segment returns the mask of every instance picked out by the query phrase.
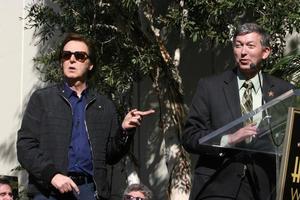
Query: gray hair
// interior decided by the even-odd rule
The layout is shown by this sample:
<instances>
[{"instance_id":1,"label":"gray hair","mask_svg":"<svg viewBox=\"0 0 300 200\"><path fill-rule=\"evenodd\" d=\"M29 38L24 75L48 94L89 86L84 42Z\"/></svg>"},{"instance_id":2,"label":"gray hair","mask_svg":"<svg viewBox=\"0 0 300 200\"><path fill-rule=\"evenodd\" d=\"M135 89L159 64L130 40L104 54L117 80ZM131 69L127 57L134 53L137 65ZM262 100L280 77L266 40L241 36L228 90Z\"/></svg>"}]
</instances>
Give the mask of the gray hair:
<instances>
[{"instance_id":1,"label":"gray hair","mask_svg":"<svg viewBox=\"0 0 300 200\"><path fill-rule=\"evenodd\" d=\"M264 47L270 47L270 36L262 27L255 23L246 23L237 27L237 29L235 31L233 39L233 41L234 43L237 36L248 34L254 32L259 34L260 36L261 34L261 45Z\"/></svg>"},{"instance_id":2,"label":"gray hair","mask_svg":"<svg viewBox=\"0 0 300 200\"><path fill-rule=\"evenodd\" d=\"M145 197L145 200L151 200L152 198L152 191L146 186L142 184L132 184L130 185L125 189L124 194L123 196L127 195L131 192L134 191L138 191L142 193Z\"/></svg>"}]
</instances>

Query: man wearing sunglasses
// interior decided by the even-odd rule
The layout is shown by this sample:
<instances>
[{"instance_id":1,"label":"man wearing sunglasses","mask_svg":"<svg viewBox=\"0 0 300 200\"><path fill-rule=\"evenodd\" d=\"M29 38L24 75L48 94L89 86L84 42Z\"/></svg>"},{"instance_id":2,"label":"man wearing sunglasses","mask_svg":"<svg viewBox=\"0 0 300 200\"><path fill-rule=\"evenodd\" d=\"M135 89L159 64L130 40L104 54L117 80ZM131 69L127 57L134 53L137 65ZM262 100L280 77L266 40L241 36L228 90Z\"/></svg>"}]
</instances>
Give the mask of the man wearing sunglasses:
<instances>
[{"instance_id":1,"label":"man wearing sunglasses","mask_svg":"<svg viewBox=\"0 0 300 200\"><path fill-rule=\"evenodd\" d=\"M124 200L151 200L152 198L152 193L150 189L146 186L140 183L141 184L135 183L137 184L132 184L127 187L124 192L123 199Z\"/></svg>"},{"instance_id":2,"label":"man wearing sunglasses","mask_svg":"<svg viewBox=\"0 0 300 200\"><path fill-rule=\"evenodd\" d=\"M89 40L78 34L68 34L62 44L60 55L60 62L64 77L64 81L60 84L37 90L32 95L25 111L21 127L18 132L17 149L18 160L29 173L29 195L35 200L68 200L79 199L86 200L105 199L109 198L106 180L107 173L106 164L116 164L128 150L135 128L141 125L142 117L151 114L153 110L144 111L132 110L126 115L121 125L117 122L117 115L115 107L111 101L88 86L87 82L95 66L95 54L93 46Z\"/></svg>"}]
</instances>

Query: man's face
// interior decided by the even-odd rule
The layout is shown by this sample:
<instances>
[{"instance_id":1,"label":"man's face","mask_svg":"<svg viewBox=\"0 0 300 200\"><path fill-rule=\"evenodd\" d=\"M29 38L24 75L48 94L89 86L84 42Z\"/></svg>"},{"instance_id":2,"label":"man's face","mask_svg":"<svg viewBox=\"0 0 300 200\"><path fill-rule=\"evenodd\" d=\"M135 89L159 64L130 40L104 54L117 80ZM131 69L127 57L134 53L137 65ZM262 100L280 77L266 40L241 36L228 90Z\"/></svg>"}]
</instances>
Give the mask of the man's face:
<instances>
[{"instance_id":1,"label":"man's face","mask_svg":"<svg viewBox=\"0 0 300 200\"><path fill-rule=\"evenodd\" d=\"M143 193L139 191L133 191L129 192L126 196L125 194L124 200L145 200L145 197Z\"/></svg>"},{"instance_id":2,"label":"man's face","mask_svg":"<svg viewBox=\"0 0 300 200\"><path fill-rule=\"evenodd\" d=\"M93 66L90 62L90 59L88 58L89 54L88 47L84 42L78 41L72 40L74 41L70 41L64 46L63 50L62 57L61 63L62 61L63 72L65 77L71 80L78 80L85 81L88 71L92 70Z\"/></svg>"},{"instance_id":3,"label":"man's face","mask_svg":"<svg viewBox=\"0 0 300 200\"><path fill-rule=\"evenodd\" d=\"M259 69L261 61L265 59L269 56L270 52L270 48L268 47L263 47L261 43L261 35L255 32L251 33L250 33L243 35L237 36L233 45L233 49L235 60L238 65L241 72L246 75L256 73L256 69L251 69L250 66L251 63L255 64L258 68L259 71Z\"/></svg>"},{"instance_id":4,"label":"man's face","mask_svg":"<svg viewBox=\"0 0 300 200\"><path fill-rule=\"evenodd\" d=\"M13 200L12 190L10 186L6 184L0 184L0 200Z\"/></svg>"}]
</instances>

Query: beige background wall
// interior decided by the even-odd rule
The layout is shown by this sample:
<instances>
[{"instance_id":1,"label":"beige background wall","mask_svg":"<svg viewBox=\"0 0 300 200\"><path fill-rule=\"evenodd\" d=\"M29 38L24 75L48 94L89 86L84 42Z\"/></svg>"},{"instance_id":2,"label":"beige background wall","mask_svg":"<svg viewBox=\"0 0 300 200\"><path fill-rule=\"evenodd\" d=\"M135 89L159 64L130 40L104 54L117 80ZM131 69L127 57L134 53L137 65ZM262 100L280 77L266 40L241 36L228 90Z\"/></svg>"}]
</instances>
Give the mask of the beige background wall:
<instances>
[{"instance_id":1,"label":"beige background wall","mask_svg":"<svg viewBox=\"0 0 300 200\"><path fill-rule=\"evenodd\" d=\"M4 0L0 0L0 67L1 71L0 80L1 89L0 106L0 122L1 126L0 139L0 175L15 175L18 173L10 171L15 167L18 166L15 147L16 133L20 125L20 119L23 109L33 85L38 83L37 76L34 74L32 58L36 53L36 49L33 44L32 39L32 30L24 30L25 21L20 19L25 16L24 9L25 5L33 1L25 0L12 0L8 1Z\"/></svg>"}]
</instances>

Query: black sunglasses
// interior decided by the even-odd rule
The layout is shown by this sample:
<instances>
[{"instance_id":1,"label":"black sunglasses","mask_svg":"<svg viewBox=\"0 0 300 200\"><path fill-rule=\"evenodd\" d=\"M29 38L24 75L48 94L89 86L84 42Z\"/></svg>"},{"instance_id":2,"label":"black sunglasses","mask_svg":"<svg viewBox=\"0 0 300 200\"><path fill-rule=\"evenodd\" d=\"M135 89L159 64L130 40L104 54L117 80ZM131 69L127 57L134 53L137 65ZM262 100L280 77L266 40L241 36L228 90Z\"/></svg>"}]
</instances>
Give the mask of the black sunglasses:
<instances>
[{"instance_id":1,"label":"black sunglasses","mask_svg":"<svg viewBox=\"0 0 300 200\"><path fill-rule=\"evenodd\" d=\"M134 197L130 195L125 195L123 200L145 200L145 198L138 197Z\"/></svg>"},{"instance_id":2,"label":"black sunglasses","mask_svg":"<svg viewBox=\"0 0 300 200\"><path fill-rule=\"evenodd\" d=\"M80 51L70 52L72 51L63 51L62 54L61 58L64 60L68 60L70 59L72 55L74 55L76 60L80 62L85 62L87 58L88 60L89 56L86 52Z\"/></svg>"}]
</instances>

